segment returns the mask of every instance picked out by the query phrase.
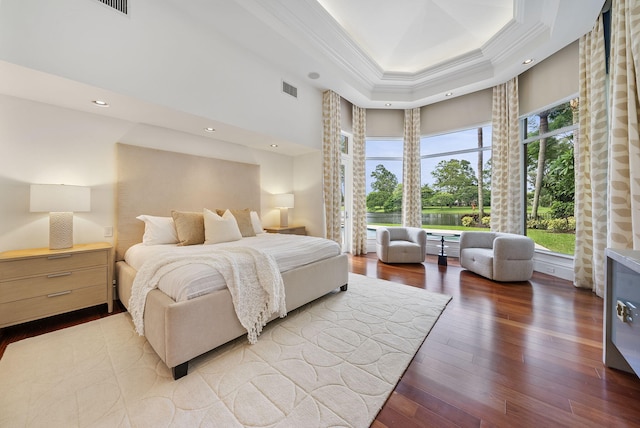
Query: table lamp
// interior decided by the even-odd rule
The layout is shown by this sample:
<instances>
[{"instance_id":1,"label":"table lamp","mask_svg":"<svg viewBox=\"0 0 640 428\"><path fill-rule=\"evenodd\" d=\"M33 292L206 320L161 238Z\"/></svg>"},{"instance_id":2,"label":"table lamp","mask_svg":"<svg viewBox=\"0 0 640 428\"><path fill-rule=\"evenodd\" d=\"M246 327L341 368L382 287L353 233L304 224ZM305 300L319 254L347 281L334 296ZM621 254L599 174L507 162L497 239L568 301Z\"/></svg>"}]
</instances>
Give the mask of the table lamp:
<instances>
[{"instance_id":1,"label":"table lamp","mask_svg":"<svg viewBox=\"0 0 640 428\"><path fill-rule=\"evenodd\" d=\"M73 212L86 212L90 211L90 188L88 187L58 184L31 184L30 189L30 212L49 212L50 217L49 236L49 249L63 249L73 247Z\"/></svg>"},{"instance_id":2,"label":"table lamp","mask_svg":"<svg viewBox=\"0 0 640 428\"><path fill-rule=\"evenodd\" d=\"M294 208L294 194L278 194L274 196L274 206L280 209L280 228L288 227L288 208Z\"/></svg>"}]
</instances>

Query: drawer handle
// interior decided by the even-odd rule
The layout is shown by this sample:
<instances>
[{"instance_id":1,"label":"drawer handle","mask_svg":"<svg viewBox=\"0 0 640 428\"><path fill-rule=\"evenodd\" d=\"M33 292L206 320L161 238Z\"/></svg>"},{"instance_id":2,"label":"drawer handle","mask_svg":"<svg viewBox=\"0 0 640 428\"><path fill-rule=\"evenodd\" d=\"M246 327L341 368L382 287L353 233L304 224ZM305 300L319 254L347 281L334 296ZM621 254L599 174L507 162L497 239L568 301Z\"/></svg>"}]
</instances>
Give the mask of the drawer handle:
<instances>
[{"instance_id":1,"label":"drawer handle","mask_svg":"<svg viewBox=\"0 0 640 428\"><path fill-rule=\"evenodd\" d=\"M69 276L73 273L71 272L62 272L64 273L51 274L47 275L47 278L53 278L67 276Z\"/></svg>"},{"instance_id":2,"label":"drawer handle","mask_svg":"<svg viewBox=\"0 0 640 428\"><path fill-rule=\"evenodd\" d=\"M70 254L61 254L59 255L52 255L47 257L47 259L51 260L56 259L69 258L73 256Z\"/></svg>"},{"instance_id":3,"label":"drawer handle","mask_svg":"<svg viewBox=\"0 0 640 428\"><path fill-rule=\"evenodd\" d=\"M70 294L71 292L71 290L66 290L68 291L65 291L54 293L47 295L47 297L52 298L50 297L55 297Z\"/></svg>"}]
</instances>

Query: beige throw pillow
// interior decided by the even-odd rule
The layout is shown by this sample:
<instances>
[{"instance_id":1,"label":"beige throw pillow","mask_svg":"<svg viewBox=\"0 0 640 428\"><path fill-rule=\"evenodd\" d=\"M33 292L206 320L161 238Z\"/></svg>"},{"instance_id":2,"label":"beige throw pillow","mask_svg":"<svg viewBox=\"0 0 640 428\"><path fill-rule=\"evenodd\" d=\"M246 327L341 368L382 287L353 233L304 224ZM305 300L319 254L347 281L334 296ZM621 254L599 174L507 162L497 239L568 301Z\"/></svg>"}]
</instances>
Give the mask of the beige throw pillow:
<instances>
[{"instance_id":1,"label":"beige throw pillow","mask_svg":"<svg viewBox=\"0 0 640 428\"><path fill-rule=\"evenodd\" d=\"M190 212L172 211L172 216L174 221L179 242L179 245L183 246L203 244L205 239L204 232L204 220L202 212Z\"/></svg>"},{"instance_id":2,"label":"beige throw pillow","mask_svg":"<svg viewBox=\"0 0 640 428\"><path fill-rule=\"evenodd\" d=\"M251 220L250 209L231 209L227 210L217 209L216 211L219 216L222 216L226 211L230 211L236 221L242 237L249 237L257 235L254 230L253 224Z\"/></svg>"},{"instance_id":3,"label":"beige throw pillow","mask_svg":"<svg viewBox=\"0 0 640 428\"><path fill-rule=\"evenodd\" d=\"M241 240L242 236L235 218L228 210L221 216L205 208L203 212L204 216L205 244L211 244Z\"/></svg>"}]
</instances>

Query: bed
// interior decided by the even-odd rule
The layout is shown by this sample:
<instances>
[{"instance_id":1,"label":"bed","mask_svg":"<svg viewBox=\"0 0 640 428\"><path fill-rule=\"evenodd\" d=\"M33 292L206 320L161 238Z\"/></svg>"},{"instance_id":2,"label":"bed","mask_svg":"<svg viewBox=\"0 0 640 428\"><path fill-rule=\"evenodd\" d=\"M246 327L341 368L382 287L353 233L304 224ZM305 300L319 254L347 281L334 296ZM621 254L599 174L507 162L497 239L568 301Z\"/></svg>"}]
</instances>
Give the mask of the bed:
<instances>
[{"instance_id":1,"label":"bed","mask_svg":"<svg viewBox=\"0 0 640 428\"><path fill-rule=\"evenodd\" d=\"M203 208L260 211L261 190L259 165L242 163L121 144L116 144L117 176L115 272L117 296L127 309L137 269L124 260L128 250L142 242L146 223L135 218L141 215L170 217L172 210L184 212L202 212ZM236 315L229 290L224 288L187 300L177 301L156 287L146 295L143 319L145 337L163 362L171 369L175 380L188 374L188 364L190 360L236 338L247 334ZM286 310L291 311L337 289L346 290L348 278L347 256L339 252L292 268L287 268L282 274L285 293Z\"/></svg>"}]
</instances>

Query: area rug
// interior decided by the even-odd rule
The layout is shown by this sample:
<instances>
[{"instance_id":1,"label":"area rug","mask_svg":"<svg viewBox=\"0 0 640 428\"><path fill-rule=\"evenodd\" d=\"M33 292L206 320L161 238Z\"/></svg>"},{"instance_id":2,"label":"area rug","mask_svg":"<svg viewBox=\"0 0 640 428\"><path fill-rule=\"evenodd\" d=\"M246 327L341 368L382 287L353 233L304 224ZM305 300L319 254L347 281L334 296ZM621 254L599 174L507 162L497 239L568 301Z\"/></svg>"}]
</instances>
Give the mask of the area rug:
<instances>
[{"instance_id":1,"label":"area rug","mask_svg":"<svg viewBox=\"0 0 640 428\"><path fill-rule=\"evenodd\" d=\"M366 427L370 425L449 301L451 297L386 281L350 274L348 291L327 295L269 324L253 346L243 337L190 361L188 375L176 381L143 337L135 335L130 315L124 313L10 344L0 362L0 426L93 427L318 427L341 426Z\"/></svg>"}]
</instances>

